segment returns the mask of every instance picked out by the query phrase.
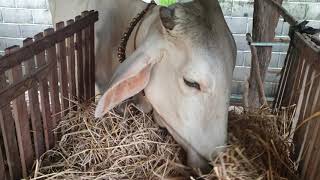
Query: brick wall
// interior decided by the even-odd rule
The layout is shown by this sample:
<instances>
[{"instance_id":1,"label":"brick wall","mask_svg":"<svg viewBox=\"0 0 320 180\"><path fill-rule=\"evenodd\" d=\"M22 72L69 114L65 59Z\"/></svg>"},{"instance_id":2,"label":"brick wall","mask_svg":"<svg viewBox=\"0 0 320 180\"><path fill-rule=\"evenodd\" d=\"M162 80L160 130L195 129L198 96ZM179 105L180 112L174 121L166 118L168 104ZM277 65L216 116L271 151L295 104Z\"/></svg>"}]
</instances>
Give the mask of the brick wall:
<instances>
[{"instance_id":1,"label":"brick wall","mask_svg":"<svg viewBox=\"0 0 320 180\"><path fill-rule=\"evenodd\" d=\"M50 13L48 10L48 5L46 0L0 0L0 54L3 54L4 48L14 45L22 45L22 40L27 37L31 37L42 30L51 26L51 20Z\"/></svg>"},{"instance_id":2,"label":"brick wall","mask_svg":"<svg viewBox=\"0 0 320 180\"><path fill-rule=\"evenodd\" d=\"M23 39L29 37L50 26L51 26L51 21L50 14L48 10L48 3L44 0L0 0L0 54L3 54L3 50L7 47L16 44L21 45ZM237 44L238 50L237 65L234 74L233 90L232 91L234 98L240 98L243 91L243 81L249 76L251 55L245 37L246 32L251 32L252 28L253 0L219 0L228 24L234 35ZM306 19L311 20L310 25L316 28L320 28L320 0L285 0L283 6L294 16L300 19ZM286 54L287 46L273 47L272 59L270 65L270 71L267 76L265 87L266 87L266 92L268 97L272 97L276 91L277 84L279 79L279 71L283 64ZM276 30L276 36L286 36L290 26L281 19Z\"/></svg>"}]
</instances>

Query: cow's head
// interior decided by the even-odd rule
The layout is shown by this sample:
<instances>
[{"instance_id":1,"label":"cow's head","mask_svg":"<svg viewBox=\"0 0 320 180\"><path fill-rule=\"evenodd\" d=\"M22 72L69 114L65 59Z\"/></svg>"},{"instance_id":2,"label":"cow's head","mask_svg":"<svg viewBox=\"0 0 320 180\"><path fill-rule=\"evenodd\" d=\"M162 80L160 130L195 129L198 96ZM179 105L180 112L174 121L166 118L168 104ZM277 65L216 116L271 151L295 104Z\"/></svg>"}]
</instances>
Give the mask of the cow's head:
<instances>
[{"instance_id":1,"label":"cow's head","mask_svg":"<svg viewBox=\"0 0 320 180\"><path fill-rule=\"evenodd\" d=\"M147 98L152 105L155 111L163 121L165 125L183 147L192 155L196 154L209 161L216 151L218 146L224 145L227 133L227 113L230 89L235 56L235 46L229 30L226 25L219 5L208 3L208 0L198 0L191 3L177 4L167 8L162 7L159 11L159 16L153 25L149 30L143 43L126 61L119 66L112 79L108 89L100 100L96 110L96 116L100 117L127 98L132 97L144 89ZM193 166L199 166L196 160L190 160ZM209 8L205 6L213 6Z\"/></svg>"}]
</instances>

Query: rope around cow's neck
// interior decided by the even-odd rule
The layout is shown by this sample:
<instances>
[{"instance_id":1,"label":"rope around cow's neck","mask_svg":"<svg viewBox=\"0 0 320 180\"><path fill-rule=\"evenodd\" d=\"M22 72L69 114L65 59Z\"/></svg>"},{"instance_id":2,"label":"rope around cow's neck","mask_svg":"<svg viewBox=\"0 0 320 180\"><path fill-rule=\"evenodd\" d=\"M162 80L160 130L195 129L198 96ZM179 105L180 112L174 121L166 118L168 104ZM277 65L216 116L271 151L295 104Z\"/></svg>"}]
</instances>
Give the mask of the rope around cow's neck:
<instances>
[{"instance_id":1,"label":"rope around cow's neck","mask_svg":"<svg viewBox=\"0 0 320 180\"><path fill-rule=\"evenodd\" d=\"M126 49L128 41L133 31L136 26L142 19L149 10L152 7L156 5L156 4L152 2L153 3L149 3L145 9L142 12L138 13L136 17L132 19L129 26L125 32L123 33L117 55L120 63L124 62L126 58Z\"/></svg>"}]
</instances>

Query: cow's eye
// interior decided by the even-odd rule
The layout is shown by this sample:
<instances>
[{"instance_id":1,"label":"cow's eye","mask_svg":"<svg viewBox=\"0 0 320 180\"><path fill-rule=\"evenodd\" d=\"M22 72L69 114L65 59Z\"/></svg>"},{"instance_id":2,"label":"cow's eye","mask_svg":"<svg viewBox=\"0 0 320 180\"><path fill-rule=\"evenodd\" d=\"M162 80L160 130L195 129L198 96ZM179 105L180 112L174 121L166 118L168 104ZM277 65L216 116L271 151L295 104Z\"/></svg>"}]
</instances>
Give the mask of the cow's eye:
<instances>
[{"instance_id":1,"label":"cow's eye","mask_svg":"<svg viewBox=\"0 0 320 180\"><path fill-rule=\"evenodd\" d=\"M187 80L184 78L182 79L184 79L184 83L188 86L192 88L194 88L200 91L201 89L199 83Z\"/></svg>"}]
</instances>

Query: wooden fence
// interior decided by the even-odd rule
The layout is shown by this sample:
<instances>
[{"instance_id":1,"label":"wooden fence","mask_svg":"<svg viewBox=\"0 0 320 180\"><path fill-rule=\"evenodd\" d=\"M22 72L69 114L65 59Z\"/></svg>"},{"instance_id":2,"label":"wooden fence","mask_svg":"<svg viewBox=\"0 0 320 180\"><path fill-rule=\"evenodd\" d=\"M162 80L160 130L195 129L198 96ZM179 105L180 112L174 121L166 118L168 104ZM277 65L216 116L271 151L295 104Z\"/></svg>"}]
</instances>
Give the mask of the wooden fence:
<instances>
[{"instance_id":1,"label":"wooden fence","mask_svg":"<svg viewBox=\"0 0 320 180\"><path fill-rule=\"evenodd\" d=\"M56 24L56 31L52 28L47 29L31 38L24 39L23 47L14 46L5 50L5 56L1 57L0 62L0 174L0 179L18 179L22 177L27 177L31 170L35 160L41 156L45 151L51 149L55 144L58 139L58 135L53 133L53 129L57 126L61 117L66 114L69 109L74 107L73 101L68 100L89 101L95 94L94 84L95 80L94 29L94 24L98 19L98 12L92 11L84 11L81 16L77 16L74 20L69 20L66 24L62 22Z\"/></svg>"},{"instance_id":2,"label":"wooden fence","mask_svg":"<svg viewBox=\"0 0 320 180\"><path fill-rule=\"evenodd\" d=\"M293 122L292 127L295 146L295 153L294 158L299 164L299 169L301 173L301 179L313 180L320 179L320 100L320 46L316 45L310 36L296 32L295 32L292 38L285 63L276 100L275 101L275 108L279 108L283 106L287 107L293 105L297 106L293 116Z\"/></svg>"},{"instance_id":3,"label":"wooden fence","mask_svg":"<svg viewBox=\"0 0 320 180\"><path fill-rule=\"evenodd\" d=\"M299 24L297 20L292 16L279 4L272 0L264 0L272 7L291 25L289 35L291 40L284 66L282 70L282 74L279 85L278 91L274 103L274 111L278 110L283 107L295 106L295 110L293 113L293 121L291 125L291 136L295 145L294 154L292 158L296 161L296 166L301 174L300 179L311 180L316 180L320 179L320 95L320 84L319 80L320 74L320 41L313 37L313 36L302 33L304 27L303 23Z\"/></svg>"}]
</instances>

